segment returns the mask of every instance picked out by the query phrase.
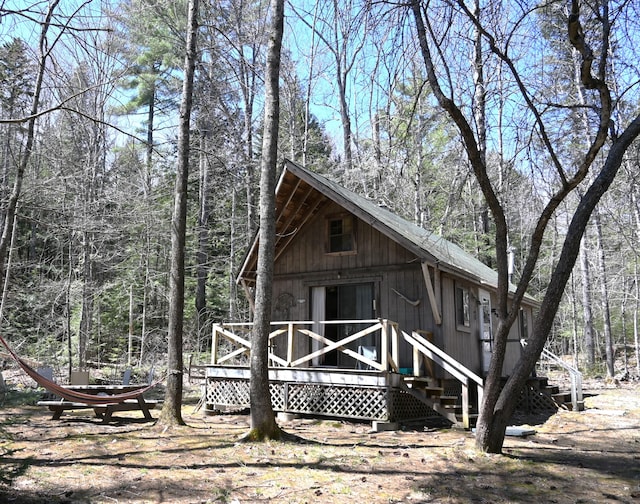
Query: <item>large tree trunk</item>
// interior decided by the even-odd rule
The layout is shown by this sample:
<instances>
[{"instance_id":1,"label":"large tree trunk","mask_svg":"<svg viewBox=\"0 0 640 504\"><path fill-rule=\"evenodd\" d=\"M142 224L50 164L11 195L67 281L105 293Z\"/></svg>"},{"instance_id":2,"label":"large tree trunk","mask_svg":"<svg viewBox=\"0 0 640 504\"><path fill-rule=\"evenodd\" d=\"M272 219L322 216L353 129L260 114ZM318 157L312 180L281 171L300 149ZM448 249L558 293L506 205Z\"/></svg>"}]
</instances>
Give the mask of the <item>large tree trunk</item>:
<instances>
[{"instance_id":1,"label":"large tree trunk","mask_svg":"<svg viewBox=\"0 0 640 504\"><path fill-rule=\"evenodd\" d=\"M250 440L280 439L281 432L275 421L269 388L268 365L268 350L272 305L272 287L275 239L275 188L277 161L279 114L279 81L280 59L284 20L284 0L271 0L269 9L271 25L265 76L265 104L260 189L260 218L256 292L255 316L250 357L251 374L250 389L251 426L246 438Z\"/></svg>"},{"instance_id":2,"label":"large tree trunk","mask_svg":"<svg viewBox=\"0 0 640 504\"><path fill-rule=\"evenodd\" d=\"M190 124L196 51L197 20L199 0L189 0L186 53L185 58L185 72L180 109L180 121L178 143L178 162L176 177L172 226L169 307L168 338L168 369L165 399L160 417L161 422L168 425L184 424L181 413L183 385L183 331L185 267L184 269L186 235L187 189L189 157Z\"/></svg>"},{"instance_id":3,"label":"large tree trunk","mask_svg":"<svg viewBox=\"0 0 640 504\"><path fill-rule=\"evenodd\" d=\"M553 272L539 311L534 322L533 333L519 360L501 392L493 410L493 418L485 418L483 423L482 413L477 428L476 443L479 448L490 453L501 453L507 424L513 413L517 404L519 394L533 370L546 342L566 286L579 252L581 240L589 220L598 202L613 181L622 163L624 154L631 143L640 133L640 116L638 116L618 139L613 143L601 170L581 200L571 220L558 262Z\"/></svg>"}]
</instances>

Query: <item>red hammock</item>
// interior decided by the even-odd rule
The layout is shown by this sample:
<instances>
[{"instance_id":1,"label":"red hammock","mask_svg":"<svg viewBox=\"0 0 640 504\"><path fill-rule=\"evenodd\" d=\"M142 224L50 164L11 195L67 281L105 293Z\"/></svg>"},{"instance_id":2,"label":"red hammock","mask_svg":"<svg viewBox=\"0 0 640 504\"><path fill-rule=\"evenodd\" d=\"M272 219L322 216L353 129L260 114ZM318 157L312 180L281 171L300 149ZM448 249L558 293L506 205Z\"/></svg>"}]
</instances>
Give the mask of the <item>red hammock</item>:
<instances>
[{"instance_id":1,"label":"red hammock","mask_svg":"<svg viewBox=\"0 0 640 504\"><path fill-rule=\"evenodd\" d=\"M0 341L5 347L11 356L28 375L44 388L57 396L70 401L88 404L101 405L120 403L130 399L136 399L144 393L157 385L161 380L156 381L150 384L128 392L112 395L107 395L103 396L84 393L68 389L52 381L41 375L34 369L17 355L2 336L0 334Z\"/></svg>"}]
</instances>

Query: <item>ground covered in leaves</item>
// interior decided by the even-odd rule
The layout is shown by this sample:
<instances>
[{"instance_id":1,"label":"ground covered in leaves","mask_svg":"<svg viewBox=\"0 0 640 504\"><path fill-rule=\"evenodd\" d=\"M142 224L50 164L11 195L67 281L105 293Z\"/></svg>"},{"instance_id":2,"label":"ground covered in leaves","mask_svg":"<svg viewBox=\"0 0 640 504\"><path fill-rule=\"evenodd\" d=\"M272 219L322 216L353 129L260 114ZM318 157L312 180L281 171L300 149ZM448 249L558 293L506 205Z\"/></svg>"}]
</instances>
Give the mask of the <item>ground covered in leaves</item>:
<instances>
[{"instance_id":1,"label":"ground covered in leaves","mask_svg":"<svg viewBox=\"0 0 640 504\"><path fill-rule=\"evenodd\" d=\"M240 503L576 503L609 502L640 503L640 385L618 384L594 391L583 412L562 411L547 418L527 419L537 433L525 438L507 437L503 455L489 455L476 451L472 433L459 430L413 426L400 431L373 433L370 425L305 418L280 423L285 430L308 440L302 444L272 442L261 444L238 443L238 438L248 430L248 417L241 415L205 416L191 404L184 405L184 418L189 426L170 428L138 421L139 413L122 413L118 422L105 426L86 411L73 412L54 422L44 409L7 400L0 410L0 503Z\"/></svg>"}]
</instances>

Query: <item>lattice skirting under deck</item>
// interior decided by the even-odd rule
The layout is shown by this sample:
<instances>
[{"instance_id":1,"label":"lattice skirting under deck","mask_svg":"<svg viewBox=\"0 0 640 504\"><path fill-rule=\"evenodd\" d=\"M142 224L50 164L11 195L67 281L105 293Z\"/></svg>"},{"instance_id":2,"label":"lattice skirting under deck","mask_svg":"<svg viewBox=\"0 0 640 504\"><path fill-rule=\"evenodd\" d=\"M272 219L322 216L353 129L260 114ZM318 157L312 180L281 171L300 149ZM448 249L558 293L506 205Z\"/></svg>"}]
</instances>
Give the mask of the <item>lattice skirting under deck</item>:
<instances>
[{"instance_id":1,"label":"lattice skirting under deck","mask_svg":"<svg viewBox=\"0 0 640 504\"><path fill-rule=\"evenodd\" d=\"M393 422L437 416L436 412L409 394L395 387L378 387L309 383L271 382L270 387L273 409L277 411L361 420ZM206 383L205 396L205 407L207 411L224 410L241 410L249 407L249 382L243 379L225 378L209 378Z\"/></svg>"},{"instance_id":2,"label":"lattice skirting under deck","mask_svg":"<svg viewBox=\"0 0 640 504\"><path fill-rule=\"evenodd\" d=\"M557 411L559 406L558 405L551 396L545 393L538 388L530 385L526 385L521 392L516 410L523 412L527 414L552 411Z\"/></svg>"}]
</instances>

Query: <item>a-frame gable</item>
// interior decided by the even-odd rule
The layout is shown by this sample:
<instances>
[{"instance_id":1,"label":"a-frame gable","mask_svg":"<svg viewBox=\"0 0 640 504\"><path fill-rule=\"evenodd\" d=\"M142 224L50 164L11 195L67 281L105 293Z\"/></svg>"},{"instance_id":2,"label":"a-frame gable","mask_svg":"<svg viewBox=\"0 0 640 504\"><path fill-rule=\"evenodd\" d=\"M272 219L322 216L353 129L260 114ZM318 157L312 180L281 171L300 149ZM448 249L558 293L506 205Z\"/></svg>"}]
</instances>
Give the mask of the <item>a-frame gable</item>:
<instances>
[{"instance_id":1,"label":"a-frame gable","mask_svg":"<svg viewBox=\"0 0 640 504\"><path fill-rule=\"evenodd\" d=\"M495 271L455 244L410 222L382 207L322 176L287 160L276 189L276 232L275 257L279 257L307 222L317 214L329 201L333 201L372 227L398 243L420 259L423 264L468 280L475 283L497 288L498 275ZM256 272L258 239L257 234L246 256L237 279L247 284L254 284Z\"/></svg>"}]
</instances>

